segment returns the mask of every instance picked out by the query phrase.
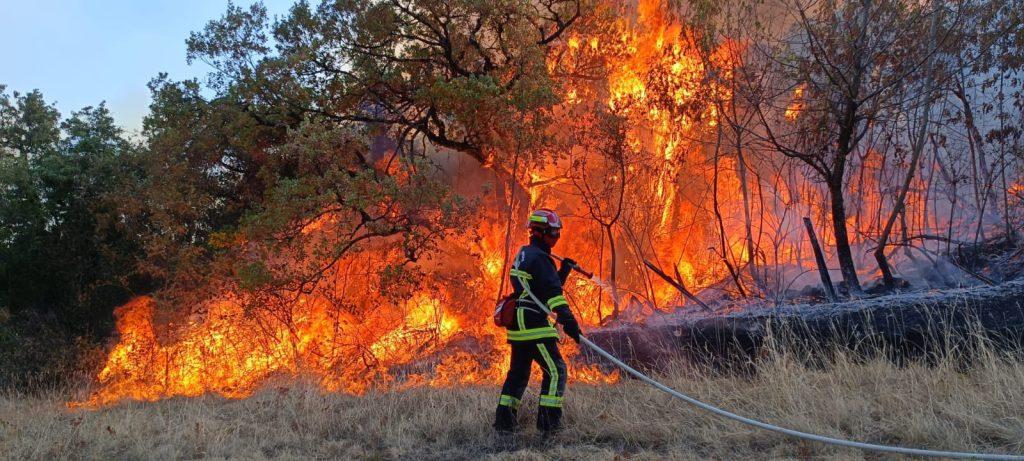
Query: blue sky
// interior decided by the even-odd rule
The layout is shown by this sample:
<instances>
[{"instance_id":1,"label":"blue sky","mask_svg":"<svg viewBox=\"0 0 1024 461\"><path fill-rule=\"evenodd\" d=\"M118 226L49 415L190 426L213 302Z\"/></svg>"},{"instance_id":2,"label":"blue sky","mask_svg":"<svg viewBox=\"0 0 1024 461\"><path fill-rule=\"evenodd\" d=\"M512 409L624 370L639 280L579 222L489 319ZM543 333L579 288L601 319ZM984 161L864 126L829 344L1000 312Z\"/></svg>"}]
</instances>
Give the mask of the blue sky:
<instances>
[{"instance_id":1,"label":"blue sky","mask_svg":"<svg viewBox=\"0 0 1024 461\"><path fill-rule=\"evenodd\" d=\"M227 0L0 0L0 43L5 44L0 59L0 85L6 85L8 91L27 92L37 88L66 115L83 107L106 101L118 123L130 131L138 130L149 105L147 82L161 72L168 72L173 80L205 76L209 69L199 61L188 67L185 57L185 41L191 32L201 30L208 21L220 17L226 9ZM285 14L294 0L264 0L272 16ZM248 6L256 0L235 0L236 5Z\"/></svg>"}]
</instances>

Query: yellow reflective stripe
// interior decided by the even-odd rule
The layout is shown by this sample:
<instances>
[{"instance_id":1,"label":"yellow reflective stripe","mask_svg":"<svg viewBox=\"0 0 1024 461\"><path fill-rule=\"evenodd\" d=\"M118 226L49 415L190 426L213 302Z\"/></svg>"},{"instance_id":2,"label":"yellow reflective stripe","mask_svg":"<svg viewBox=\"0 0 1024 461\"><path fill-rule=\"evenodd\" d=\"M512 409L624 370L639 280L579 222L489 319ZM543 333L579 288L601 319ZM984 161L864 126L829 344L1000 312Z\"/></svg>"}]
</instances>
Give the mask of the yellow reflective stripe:
<instances>
[{"instance_id":1,"label":"yellow reflective stripe","mask_svg":"<svg viewBox=\"0 0 1024 461\"><path fill-rule=\"evenodd\" d=\"M532 276L527 272L517 269L511 269L510 271L510 275L515 277L524 278L527 280L532 280Z\"/></svg>"},{"instance_id":2,"label":"yellow reflective stripe","mask_svg":"<svg viewBox=\"0 0 1024 461\"><path fill-rule=\"evenodd\" d=\"M538 342L537 346L548 367L550 376L549 391L547 395L552 396L557 396L558 384L558 370L553 360L549 354L544 344Z\"/></svg>"},{"instance_id":3,"label":"yellow reflective stripe","mask_svg":"<svg viewBox=\"0 0 1024 461\"><path fill-rule=\"evenodd\" d=\"M547 223L548 221L546 217L537 215L531 215L529 219L530 219L530 221L536 222Z\"/></svg>"},{"instance_id":4,"label":"yellow reflective stripe","mask_svg":"<svg viewBox=\"0 0 1024 461\"><path fill-rule=\"evenodd\" d=\"M548 338L558 338L558 331L554 328L549 326L517 331L509 330L507 333L508 340L515 341L524 341Z\"/></svg>"},{"instance_id":5,"label":"yellow reflective stripe","mask_svg":"<svg viewBox=\"0 0 1024 461\"><path fill-rule=\"evenodd\" d=\"M528 340L546 338L558 338L558 332L552 327L540 327L531 329L519 331L508 331L508 339L513 340Z\"/></svg>"},{"instance_id":6,"label":"yellow reflective stripe","mask_svg":"<svg viewBox=\"0 0 1024 461\"><path fill-rule=\"evenodd\" d=\"M521 331L526 330L524 316L524 309L521 309L517 308L516 311L517 315L518 329Z\"/></svg>"},{"instance_id":7,"label":"yellow reflective stripe","mask_svg":"<svg viewBox=\"0 0 1024 461\"><path fill-rule=\"evenodd\" d=\"M547 301L547 304L551 310L564 305L569 305L563 295L559 295L554 297L553 297Z\"/></svg>"},{"instance_id":8,"label":"yellow reflective stripe","mask_svg":"<svg viewBox=\"0 0 1024 461\"><path fill-rule=\"evenodd\" d=\"M499 402L499 406L506 406L514 408L518 408L520 405L520 399L516 398L512 396L504 394L500 396Z\"/></svg>"},{"instance_id":9,"label":"yellow reflective stripe","mask_svg":"<svg viewBox=\"0 0 1024 461\"><path fill-rule=\"evenodd\" d=\"M522 292L519 298L520 299L527 299L529 296L530 289L529 282L525 279L520 277L519 280L523 288L523 294Z\"/></svg>"},{"instance_id":10,"label":"yellow reflective stripe","mask_svg":"<svg viewBox=\"0 0 1024 461\"><path fill-rule=\"evenodd\" d=\"M547 407L560 408L563 406L564 401L564 397L541 395L539 405Z\"/></svg>"}]
</instances>

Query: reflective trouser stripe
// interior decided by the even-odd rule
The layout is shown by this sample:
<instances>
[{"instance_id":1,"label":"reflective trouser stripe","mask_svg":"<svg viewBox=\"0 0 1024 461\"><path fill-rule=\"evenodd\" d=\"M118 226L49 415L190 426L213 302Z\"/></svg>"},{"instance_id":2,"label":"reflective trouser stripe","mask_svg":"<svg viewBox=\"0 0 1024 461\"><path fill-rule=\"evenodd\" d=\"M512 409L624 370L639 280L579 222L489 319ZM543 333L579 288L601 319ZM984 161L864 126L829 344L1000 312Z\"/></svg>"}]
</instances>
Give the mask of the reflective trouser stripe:
<instances>
[{"instance_id":1,"label":"reflective trouser stripe","mask_svg":"<svg viewBox=\"0 0 1024 461\"><path fill-rule=\"evenodd\" d=\"M556 329L551 326L541 327L516 331L511 329L507 333L508 340L513 341L524 341L548 338L559 338L558 333ZM522 316L522 310L519 310L519 315Z\"/></svg>"},{"instance_id":2,"label":"reflective trouser stripe","mask_svg":"<svg viewBox=\"0 0 1024 461\"><path fill-rule=\"evenodd\" d=\"M517 409L520 405L520 399L509 395L501 394L498 405L503 406L512 407L510 408Z\"/></svg>"},{"instance_id":3,"label":"reflective trouser stripe","mask_svg":"<svg viewBox=\"0 0 1024 461\"><path fill-rule=\"evenodd\" d=\"M539 403L540 406L558 408L562 408L564 401L564 397L541 395Z\"/></svg>"},{"instance_id":4,"label":"reflective trouser stripe","mask_svg":"<svg viewBox=\"0 0 1024 461\"><path fill-rule=\"evenodd\" d=\"M558 381L559 377L558 370L545 345L539 342L537 346L548 368L550 381L548 391L546 395L550 397L558 397ZM545 397L543 393L541 397Z\"/></svg>"}]
</instances>

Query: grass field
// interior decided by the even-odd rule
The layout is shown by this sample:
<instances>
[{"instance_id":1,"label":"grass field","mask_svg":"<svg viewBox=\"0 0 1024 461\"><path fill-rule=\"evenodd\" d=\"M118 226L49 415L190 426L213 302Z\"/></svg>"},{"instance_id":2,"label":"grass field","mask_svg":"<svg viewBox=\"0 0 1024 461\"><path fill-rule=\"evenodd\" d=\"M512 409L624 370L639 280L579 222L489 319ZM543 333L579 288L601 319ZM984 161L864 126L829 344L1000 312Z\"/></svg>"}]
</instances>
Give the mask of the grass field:
<instances>
[{"instance_id":1,"label":"grass field","mask_svg":"<svg viewBox=\"0 0 1024 461\"><path fill-rule=\"evenodd\" d=\"M415 389L355 396L321 393L312 385L295 384L270 386L245 400L228 400L220 397L178 398L152 403L130 402L99 410L68 410L65 405L69 392L45 392L26 395L9 392L0 397L0 457L7 459L155 459L184 458L287 459L310 458L355 459L719 459L888 459L892 457L802 442L724 421L630 379L611 386L569 385L566 431L546 441L533 429L535 385L524 403L521 432L509 439L497 438L489 428L498 391L495 386ZM948 359L932 366L917 365L897 366L884 360L854 361L839 355L827 369L809 369L779 354L765 361L754 376L722 376L671 365L661 377L676 388L742 414L802 430L872 442L938 449L1024 454L1024 364L987 351L968 370Z\"/></svg>"}]
</instances>

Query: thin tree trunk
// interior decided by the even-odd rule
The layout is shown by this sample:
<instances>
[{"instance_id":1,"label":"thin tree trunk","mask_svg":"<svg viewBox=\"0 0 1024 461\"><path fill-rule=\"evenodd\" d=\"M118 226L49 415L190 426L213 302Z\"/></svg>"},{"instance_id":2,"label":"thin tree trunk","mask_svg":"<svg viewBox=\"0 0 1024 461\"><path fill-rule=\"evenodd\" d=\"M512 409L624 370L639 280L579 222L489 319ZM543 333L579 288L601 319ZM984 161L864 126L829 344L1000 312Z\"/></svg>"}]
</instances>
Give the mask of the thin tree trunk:
<instances>
[{"instance_id":1,"label":"thin tree trunk","mask_svg":"<svg viewBox=\"0 0 1024 461\"><path fill-rule=\"evenodd\" d=\"M847 231L845 206L841 179L830 184L832 220L835 236L837 257L844 280L851 295L856 296L864 295L860 285L853 258Z\"/></svg>"},{"instance_id":2,"label":"thin tree trunk","mask_svg":"<svg viewBox=\"0 0 1024 461\"><path fill-rule=\"evenodd\" d=\"M885 250L892 230L897 218L902 213L905 218L905 200L916 173L917 168L924 149L926 136L930 118L933 81L925 72L925 86L921 94L923 105L922 119L915 137L912 141L912 150L911 159L906 175L891 212L879 236L878 245L874 252L874 256L882 273L884 286L888 292L896 289L895 282L890 265L885 254ZM936 16L933 16L931 27L931 41L935 42L936 26ZM926 70L931 71L930 59ZM904 220L903 229L907 228Z\"/></svg>"},{"instance_id":3,"label":"thin tree trunk","mask_svg":"<svg viewBox=\"0 0 1024 461\"><path fill-rule=\"evenodd\" d=\"M644 264L656 274L675 288L686 298L696 303L709 313L714 311L705 303L698 298L684 286L682 279L678 275L678 271L675 279L668 275L650 261L644 260Z\"/></svg>"},{"instance_id":4,"label":"thin tree trunk","mask_svg":"<svg viewBox=\"0 0 1024 461\"><path fill-rule=\"evenodd\" d=\"M604 278L604 250L605 252L604 240L605 236L602 232L601 237L601 241L599 245L598 264L598 272L597 272L602 279ZM604 300L603 293L600 292L597 300L597 310L599 322L604 323L603 306L603 302Z\"/></svg>"},{"instance_id":5,"label":"thin tree trunk","mask_svg":"<svg viewBox=\"0 0 1024 461\"><path fill-rule=\"evenodd\" d=\"M747 255L747 262L754 285L759 291L763 292L764 288L763 284L756 260L757 250L753 236L749 188L747 182L747 170L745 161L739 136L739 132L737 129L737 153L738 167L744 211L744 220Z\"/></svg>"},{"instance_id":6,"label":"thin tree trunk","mask_svg":"<svg viewBox=\"0 0 1024 461\"><path fill-rule=\"evenodd\" d=\"M838 302L838 297L831 279L824 256L815 234L810 218L804 216L803 220L808 236L811 245L814 253L816 262L823 287L831 302Z\"/></svg>"},{"instance_id":7,"label":"thin tree trunk","mask_svg":"<svg viewBox=\"0 0 1024 461\"><path fill-rule=\"evenodd\" d=\"M610 261L610 275L609 284L611 288L612 295L613 309L611 316L612 319L617 319L619 315L620 311L619 297L617 287L617 252L615 240L611 225L603 226L609 241Z\"/></svg>"},{"instance_id":8,"label":"thin tree trunk","mask_svg":"<svg viewBox=\"0 0 1024 461\"><path fill-rule=\"evenodd\" d=\"M713 179L712 192L713 210L719 230L720 242L722 249L722 259L741 296L745 298L747 297L746 291L742 285L736 270L730 259L732 251L729 245L719 205L718 194L720 160L720 143L722 136L722 131L719 124L718 132L718 142L715 148L713 168Z\"/></svg>"},{"instance_id":9,"label":"thin tree trunk","mask_svg":"<svg viewBox=\"0 0 1024 461\"><path fill-rule=\"evenodd\" d=\"M511 249L512 244L511 240L513 217L517 207L517 201L515 195L516 188L514 187L518 182L518 175L521 150L521 134L517 129L517 134L516 150L514 155L513 168L509 179L506 184L507 193L509 197L508 202L508 209L505 233L505 239L503 251L502 268L499 275L500 281L499 291L496 296L500 299L508 282L509 265Z\"/></svg>"},{"instance_id":10,"label":"thin tree trunk","mask_svg":"<svg viewBox=\"0 0 1024 461\"><path fill-rule=\"evenodd\" d=\"M1006 239L1011 242L1015 240L1010 219L1009 190L1006 171L1008 166L1006 160L1006 142L1005 138L1000 138L1000 145L999 156L1000 166L1001 188L1003 203L1003 213ZM1002 94L1004 90L1004 76L1000 74L999 81L999 93ZM1000 125L1000 132L1005 132L1006 127L1004 117L998 117ZM999 97L999 114L1005 114L1004 107L1004 99Z\"/></svg>"},{"instance_id":11,"label":"thin tree trunk","mask_svg":"<svg viewBox=\"0 0 1024 461\"><path fill-rule=\"evenodd\" d=\"M964 123L968 133L968 144L970 155L976 206L978 213L978 217L974 239L975 243L984 238L984 229L985 213L988 202L995 200L990 198L992 192L989 186L992 182L987 168L983 145L984 140L976 125L972 106L965 89L963 81L958 81L955 93L960 100L964 114Z\"/></svg>"},{"instance_id":12,"label":"thin tree trunk","mask_svg":"<svg viewBox=\"0 0 1024 461\"><path fill-rule=\"evenodd\" d=\"M901 236L904 242L909 241L909 227L907 223L907 218L906 209L904 208L903 212L900 213L901 221ZM916 263L916 258L913 256L913 252L907 246L903 246L904 250L904 255L911 261Z\"/></svg>"}]
</instances>

